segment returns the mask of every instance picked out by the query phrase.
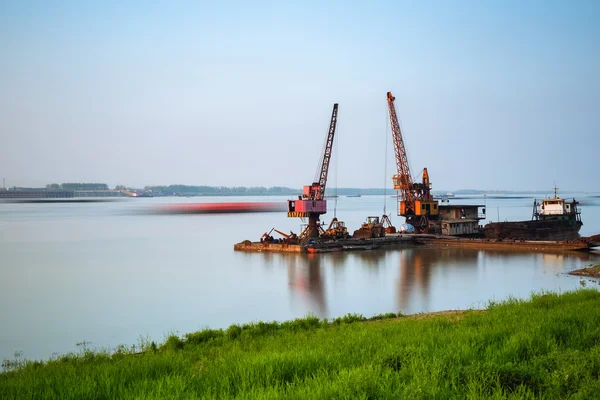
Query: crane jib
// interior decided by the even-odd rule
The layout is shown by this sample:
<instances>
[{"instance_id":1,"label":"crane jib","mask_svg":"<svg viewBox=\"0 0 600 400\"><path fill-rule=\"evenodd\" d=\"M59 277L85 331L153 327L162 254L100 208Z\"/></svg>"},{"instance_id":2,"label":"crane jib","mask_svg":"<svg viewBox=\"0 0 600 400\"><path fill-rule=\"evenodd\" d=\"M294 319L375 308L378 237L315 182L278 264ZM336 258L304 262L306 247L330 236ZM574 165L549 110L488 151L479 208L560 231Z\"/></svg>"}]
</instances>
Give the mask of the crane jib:
<instances>
[{"instance_id":1,"label":"crane jib","mask_svg":"<svg viewBox=\"0 0 600 400\"><path fill-rule=\"evenodd\" d=\"M334 138L337 122L338 105L336 102L333 107L330 125L328 135L323 154L323 158L321 162L321 170L319 178L319 191L316 197L323 200L325 191L328 174L328 172L332 151Z\"/></svg>"},{"instance_id":2,"label":"crane jib","mask_svg":"<svg viewBox=\"0 0 600 400\"><path fill-rule=\"evenodd\" d=\"M329 167L331 159L338 114L338 105L336 102L333 107L330 124L326 139L322 158L320 161L318 172L318 181L314 182L310 185L304 186L302 195L298 196L298 200L288 200L288 217L293 217L308 218L308 224L298 238L312 238L320 236L322 229L319 222L320 215L325 214L327 210L326 206L328 202L324 199Z\"/></svg>"},{"instance_id":3,"label":"crane jib","mask_svg":"<svg viewBox=\"0 0 600 400\"><path fill-rule=\"evenodd\" d=\"M425 167L423 171L422 183L413 182L403 138L394 103L395 99L391 92L387 92L387 98L397 169L397 173L392 177L394 188L399 194L398 211L398 215L405 216L408 223L414 226L417 232L426 232L429 228L430 223L437 221L439 213L438 203L431 194L431 185L429 179L429 175Z\"/></svg>"}]
</instances>

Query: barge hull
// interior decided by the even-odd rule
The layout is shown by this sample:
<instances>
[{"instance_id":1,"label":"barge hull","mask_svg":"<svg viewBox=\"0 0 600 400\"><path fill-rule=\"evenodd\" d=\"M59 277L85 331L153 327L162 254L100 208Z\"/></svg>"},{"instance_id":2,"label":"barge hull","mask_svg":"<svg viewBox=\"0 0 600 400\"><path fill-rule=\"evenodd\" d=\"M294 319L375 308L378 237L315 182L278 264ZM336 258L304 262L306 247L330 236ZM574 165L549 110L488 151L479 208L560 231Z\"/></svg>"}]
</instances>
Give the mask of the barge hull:
<instances>
[{"instance_id":1,"label":"barge hull","mask_svg":"<svg viewBox=\"0 0 600 400\"><path fill-rule=\"evenodd\" d=\"M542 252L589 251L600 244L600 235L591 236L569 241L493 240L474 238L451 237L439 235L421 234L389 234L382 238L352 239L346 239L314 243L306 245L283 243L264 243L245 241L234 245L235 251L257 252L317 253L345 251L368 250L380 248L406 247L413 246L450 247L460 247L485 250L525 251Z\"/></svg>"},{"instance_id":2,"label":"barge hull","mask_svg":"<svg viewBox=\"0 0 600 400\"><path fill-rule=\"evenodd\" d=\"M295 253L306 252L303 250L303 246L296 244L263 243L257 242L244 241L240 243L234 244L234 250L238 251L253 252L272 252L291 253Z\"/></svg>"},{"instance_id":3,"label":"barge hull","mask_svg":"<svg viewBox=\"0 0 600 400\"><path fill-rule=\"evenodd\" d=\"M583 224L579 221L572 222L565 220L559 220L537 221L533 220L531 221L505 222L500 222L490 223L484 226L484 235L486 239L502 239L535 240L552 240L556 241L569 240L573 240L579 237L578 233Z\"/></svg>"},{"instance_id":4,"label":"barge hull","mask_svg":"<svg viewBox=\"0 0 600 400\"><path fill-rule=\"evenodd\" d=\"M352 238L335 240L323 242L317 242L304 245L285 243L276 243L252 242L248 240L238 243L234 245L234 250L238 251L253 252L278 252L301 253L323 253L344 251L371 250L383 247L392 247L412 245L417 244L412 236L400 235L389 235L381 238L357 239Z\"/></svg>"}]
</instances>

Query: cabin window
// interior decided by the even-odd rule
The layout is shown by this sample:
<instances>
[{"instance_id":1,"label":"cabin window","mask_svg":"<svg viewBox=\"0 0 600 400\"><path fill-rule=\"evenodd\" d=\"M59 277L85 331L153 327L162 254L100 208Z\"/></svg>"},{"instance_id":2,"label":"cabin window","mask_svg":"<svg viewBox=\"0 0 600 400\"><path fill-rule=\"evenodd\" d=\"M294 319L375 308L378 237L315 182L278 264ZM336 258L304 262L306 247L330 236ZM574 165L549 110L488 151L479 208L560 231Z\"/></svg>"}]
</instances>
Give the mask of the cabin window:
<instances>
[{"instance_id":1,"label":"cabin window","mask_svg":"<svg viewBox=\"0 0 600 400\"><path fill-rule=\"evenodd\" d=\"M437 204L434 204L434 209L437 209Z\"/></svg>"}]
</instances>

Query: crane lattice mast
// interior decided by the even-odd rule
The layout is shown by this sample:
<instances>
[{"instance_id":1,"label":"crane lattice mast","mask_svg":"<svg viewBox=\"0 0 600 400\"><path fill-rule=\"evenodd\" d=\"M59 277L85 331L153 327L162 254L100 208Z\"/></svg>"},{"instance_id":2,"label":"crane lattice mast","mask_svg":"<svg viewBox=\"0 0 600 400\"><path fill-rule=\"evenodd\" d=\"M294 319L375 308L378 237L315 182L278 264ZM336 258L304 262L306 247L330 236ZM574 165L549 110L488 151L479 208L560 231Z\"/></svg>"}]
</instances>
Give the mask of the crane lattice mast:
<instances>
[{"instance_id":1,"label":"crane lattice mast","mask_svg":"<svg viewBox=\"0 0 600 400\"><path fill-rule=\"evenodd\" d=\"M422 179L421 183L414 182L410 170L408 159L400 126L398 120L394 103L395 99L391 92L387 92L387 99L392 131L397 169L397 174L392 177L395 190L399 191L398 206L398 215L405 217L407 223L413 225L417 232L427 232L432 221L437 220L439 215L438 202L433 200L427 167L423 169Z\"/></svg>"},{"instance_id":2,"label":"crane lattice mast","mask_svg":"<svg viewBox=\"0 0 600 400\"><path fill-rule=\"evenodd\" d=\"M397 170L397 174L392 177L395 190L399 190L407 208L414 210L415 194L412 188L412 177L405 148L401 130L398 120L394 103L395 98L391 92L387 92L387 99L390 118Z\"/></svg>"},{"instance_id":3,"label":"crane lattice mast","mask_svg":"<svg viewBox=\"0 0 600 400\"><path fill-rule=\"evenodd\" d=\"M319 182L312 185L318 184L318 189L315 198L321 200L324 198L330 162L331 157L333 149L333 143L337 122L338 104L336 103L333 108L330 123L330 125L321 163L319 178Z\"/></svg>"},{"instance_id":4,"label":"crane lattice mast","mask_svg":"<svg viewBox=\"0 0 600 400\"><path fill-rule=\"evenodd\" d=\"M338 105L336 102L333 107L328 134L325 144L318 174L318 181L314 182L309 186L304 186L303 193L297 200L288 200L288 217L293 217L308 218L308 224L305 230L300 234L300 238L309 237L307 238L319 237L323 230L319 224L319 217L327 212L326 207L325 193L329 167L332 153L338 113Z\"/></svg>"}]
</instances>

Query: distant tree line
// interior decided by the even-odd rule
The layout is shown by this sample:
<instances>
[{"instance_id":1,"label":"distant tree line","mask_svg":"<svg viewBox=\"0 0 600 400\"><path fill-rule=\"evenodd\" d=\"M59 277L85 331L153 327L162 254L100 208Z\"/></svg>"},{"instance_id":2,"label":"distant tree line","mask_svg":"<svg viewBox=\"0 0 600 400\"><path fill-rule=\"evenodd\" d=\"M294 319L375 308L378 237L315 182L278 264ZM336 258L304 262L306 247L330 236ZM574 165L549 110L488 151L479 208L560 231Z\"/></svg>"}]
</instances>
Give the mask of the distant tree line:
<instances>
[{"instance_id":1,"label":"distant tree line","mask_svg":"<svg viewBox=\"0 0 600 400\"><path fill-rule=\"evenodd\" d=\"M63 183L61 184L54 183L46 185L46 189L53 190L109 190L108 184L98 183Z\"/></svg>"},{"instance_id":2,"label":"distant tree line","mask_svg":"<svg viewBox=\"0 0 600 400\"><path fill-rule=\"evenodd\" d=\"M277 186L271 187L235 187L211 186L167 185L169 186L146 186L143 191L151 191L156 195L165 195L214 196L272 195L295 196L302 193L302 189ZM373 188L369 189L355 188L328 188L326 191L326 196L332 196L337 195L341 196L350 195L382 195L387 194L391 195L396 192L391 189L387 189Z\"/></svg>"},{"instance_id":3,"label":"distant tree line","mask_svg":"<svg viewBox=\"0 0 600 400\"><path fill-rule=\"evenodd\" d=\"M151 191L156 194L160 194L171 195L175 194L186 195L210 195L214 196L223 195L291 195L299 193L299 189L293 189L285 187L281 187L277 186L268 188L264 187L234 187L212 186L199 186L177 185L171 185L167 186L147 186L143 189L146 191Z\"/></svg>"}]
</instances>

